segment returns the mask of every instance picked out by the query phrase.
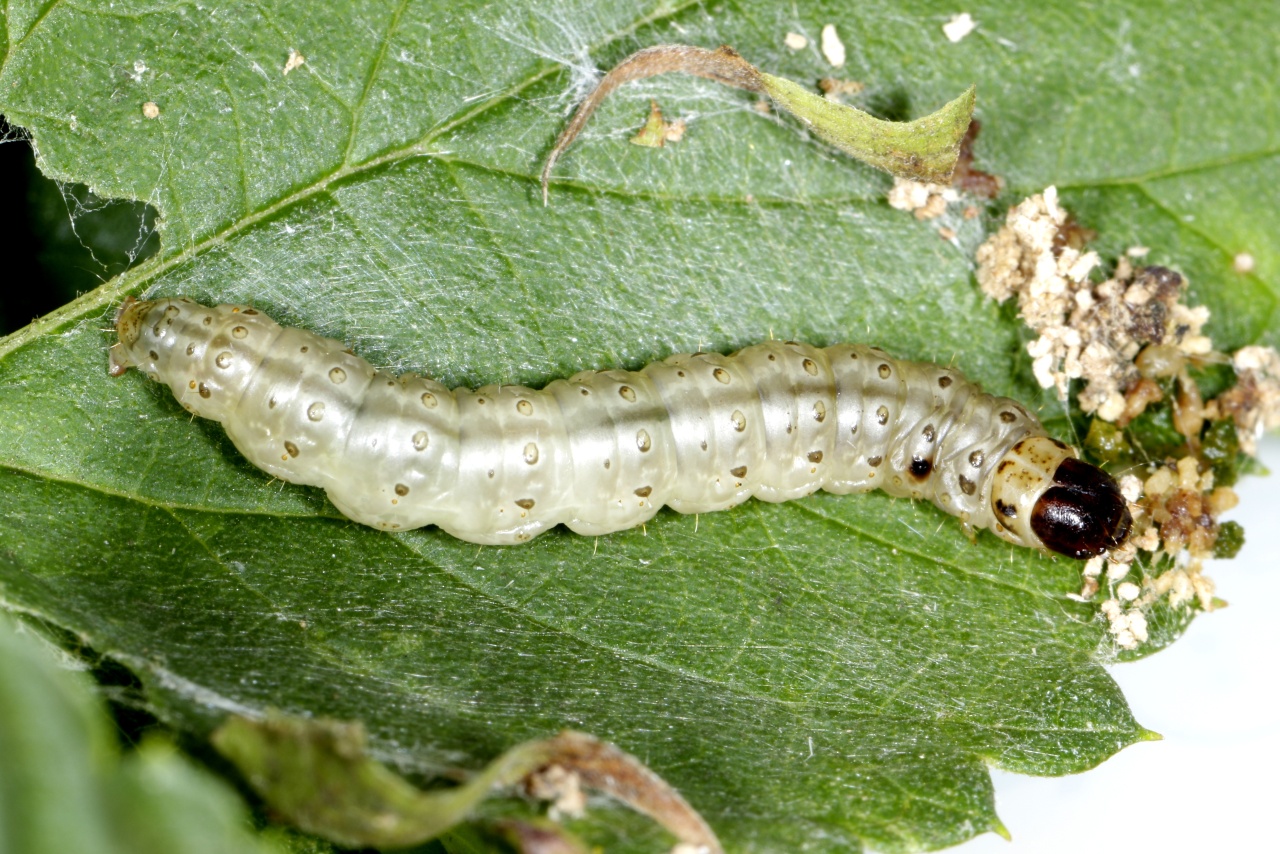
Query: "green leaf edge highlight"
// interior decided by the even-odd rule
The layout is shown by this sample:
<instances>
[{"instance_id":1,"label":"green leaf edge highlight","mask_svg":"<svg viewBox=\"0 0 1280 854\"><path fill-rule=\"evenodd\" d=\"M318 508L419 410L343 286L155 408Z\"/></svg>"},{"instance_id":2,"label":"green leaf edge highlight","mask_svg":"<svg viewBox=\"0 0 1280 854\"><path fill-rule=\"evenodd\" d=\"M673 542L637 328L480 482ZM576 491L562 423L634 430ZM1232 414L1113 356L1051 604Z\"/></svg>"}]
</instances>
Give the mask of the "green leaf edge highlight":
<instances>
[{"instance_id":1,"label":"green leaf edge highlight","mask_svg":"<svg viewBox=\"0 0 1280 854\"><path fill-rule=\"evenodd\" d=\"M252 832L248 810L226 783L190 761L163 737L148 736L137 749L121 754L102 704L83 675L60 667L45 641L44 650L8 613L0 612L0 785L0 851L19 851L25 854L191 854L276 854L280 849Z\"/></svg>"}]
</instances>

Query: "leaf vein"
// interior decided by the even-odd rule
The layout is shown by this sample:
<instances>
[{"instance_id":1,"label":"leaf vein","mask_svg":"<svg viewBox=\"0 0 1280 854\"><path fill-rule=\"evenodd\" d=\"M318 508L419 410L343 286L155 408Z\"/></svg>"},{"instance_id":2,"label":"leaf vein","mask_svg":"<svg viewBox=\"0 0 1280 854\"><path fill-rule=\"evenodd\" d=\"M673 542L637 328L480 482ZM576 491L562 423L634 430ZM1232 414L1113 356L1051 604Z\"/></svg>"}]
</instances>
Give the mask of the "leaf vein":
<instances>
[{"instance_id":1,"label":"leaf vein","mask_svg":"<svg viewBox=\"0 0 1280 854\"><path fill-rule=\"evenodd\" d=\"M356 102L350 109L352 116L351 126L341 165L346 166L350 164L361 125L361 120L368 96L380 71L393 35L398 27L403 13L410 0L399 0L380 42L378 50L366 74L362 90Z\"/></svg>"}]
</instances>

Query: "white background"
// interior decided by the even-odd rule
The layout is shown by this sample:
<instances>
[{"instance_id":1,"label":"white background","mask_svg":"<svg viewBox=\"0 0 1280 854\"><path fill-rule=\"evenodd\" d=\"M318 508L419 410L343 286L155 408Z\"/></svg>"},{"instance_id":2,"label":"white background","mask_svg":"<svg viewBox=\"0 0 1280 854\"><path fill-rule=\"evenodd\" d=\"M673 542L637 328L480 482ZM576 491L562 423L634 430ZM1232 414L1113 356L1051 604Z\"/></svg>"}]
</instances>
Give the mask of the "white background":
<instances>
[{"instance_id":1,"label":"white background","mask_svg":"<svg viewBox=\"0 0 1280 854\"><path fill-rule=\"evenodd\" d=\"M1267 437L1260 454L1273 476L1247 478L1235 486L1242 503L1228 515L1245 527L1246 545L1236 560L1212 562L1207 569L1229 607L1197 618L1182 639L1146 660L1110 667L1141 725L1162 734L1165 740L1135 744L1091 771L1063 778L1032 778L993 770L998 813L1014 839L1010 843L990 833L950 850L962 854L1070 854L1114 852L1280 852L1280 618L1280 437Z\"/></svg>"}]
</instances>

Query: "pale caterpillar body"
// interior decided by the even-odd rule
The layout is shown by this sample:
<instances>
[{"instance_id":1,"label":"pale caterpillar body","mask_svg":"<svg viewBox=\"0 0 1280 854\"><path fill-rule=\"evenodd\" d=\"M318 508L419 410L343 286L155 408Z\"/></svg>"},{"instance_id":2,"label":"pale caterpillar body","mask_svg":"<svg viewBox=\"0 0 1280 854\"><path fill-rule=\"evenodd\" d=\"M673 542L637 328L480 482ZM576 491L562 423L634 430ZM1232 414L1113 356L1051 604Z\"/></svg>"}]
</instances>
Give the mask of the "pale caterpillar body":
<instances>
[{"instance_id":1,"label":"pale caterpillar body","mask_svg":"<svg viewBox=\"0 0 1280 854\"><path fill-rule=\"evenodd\" d=\"M726 509L753 497L773 503L824 490L839 494L882 489L895 496L927 499L973 528L986 528L1012 543L1080 557L1099 555L1123 542L1131 523L1128 508L1113 479L1046 434L1039 421L1016 401L984 393L954 369L895 358L860 344L822 348L774 340L725 355L706 353L676 355L636 371L586 371L536 390L516 385L451 390L428 378L380 372L336 341L301 329L282 327L258 310L240 306L206 307L187 299L128 300L116 318L120 342L111 348L113 375L135 366L169 387L186 410L222 423L233 443L252 464L283 480L322 487L340 512L358 522L389 531L434 525L461 539L484 544L519 544L558 524L591 536L639 526L665 505L685 514Z\"/></svg>"}]
</instances>

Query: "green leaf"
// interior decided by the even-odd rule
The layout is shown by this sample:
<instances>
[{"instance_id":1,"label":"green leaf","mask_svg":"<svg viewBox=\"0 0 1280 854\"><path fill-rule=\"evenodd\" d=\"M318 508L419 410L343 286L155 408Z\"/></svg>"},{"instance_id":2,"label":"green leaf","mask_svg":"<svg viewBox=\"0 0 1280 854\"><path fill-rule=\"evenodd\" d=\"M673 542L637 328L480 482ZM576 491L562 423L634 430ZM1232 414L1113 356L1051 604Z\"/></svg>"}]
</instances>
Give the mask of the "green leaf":
<instances>
[{"instance_id":1,"label":"green leaf","mask_svg":"<svg viewBox=\"0 0 1280 854\"><path fill-rule=\"evenodd\" d=\"M424 371L449 384L540 383L586 368L635 367L678 351L734 349L769 337L877 343L898 356L954 363L993 392L1016 395L1050 417L1064 412L1032 384L1017 321L979 295L970 272L986 219L956 221L957 244L884 204L885 176L830 152L789 121L759 115L749 97L699 80L666 77L615 92L560 167L554 206L543 209L536 175L577 93L584 61L605 68L649 43L731 44L765 71L802 82L832 73L817 52L784 49L783 35L838 25L870 111L892 119L921 114L977 82L980 167L1005 176L1011 202L1052 182L1110 255L1138 242L1187 275L1221 348L1278 343L1280 134L1275 8L1242 0L1203 11L1172 3L1048 4L993 2L971 10L980 28L955 46L940 31L955 8L936 3L728 4L590 2L180 5L117 1L113 5L9 3L0 110L33 136L45 174L157 206L162 247L154 258L0 344L0 598L67 627L136 670L165 721L203 735L231 711L282 710L364 721L375 756L421 774L477 770L515 744L571 726L618 744L674 784L734 851L870 845L885 851L939 847L999 828L986 764L1045 775L1084 770L1146 735L1101 666L1113 653L1094 608L1065 598L1080 587L1079 566L980 538L975 546L936 509L874 495L749 505L696 519L665 512L645 528L592 540L555 530L520 548L477 548L428 529L390 537L343 521L316 491L273 483L241 459L217 426L193 421L144 376L106 377L110 316L125 294L157 293L254 304L281 320L343 339L379 365ZM631 851L661 843L618 807L594 808L581 833ZM627 144L653 99L689 127L681 144L646 150ZM1253 274L1233 273L1232 257L1246 250L1257 260ZM291 48L307 59L284 76Z\"/></svg>"},{"instance_id":2,"label":"green leaf","mask_svg":"<svg viewBox=\"0 0 1280 854\"><path fill-rule=\"evenodd\" d=\"M199 769L158 738L147 739L137 750L120 757L107 717L87 678L60 668L50 649L19 633L11 616L0 614L0 756L0 850L38 854L75 851L84 854L209 854L277 851L251 835L247 810L231 789L204 770Z\"/></svg>"}]
</instances>

